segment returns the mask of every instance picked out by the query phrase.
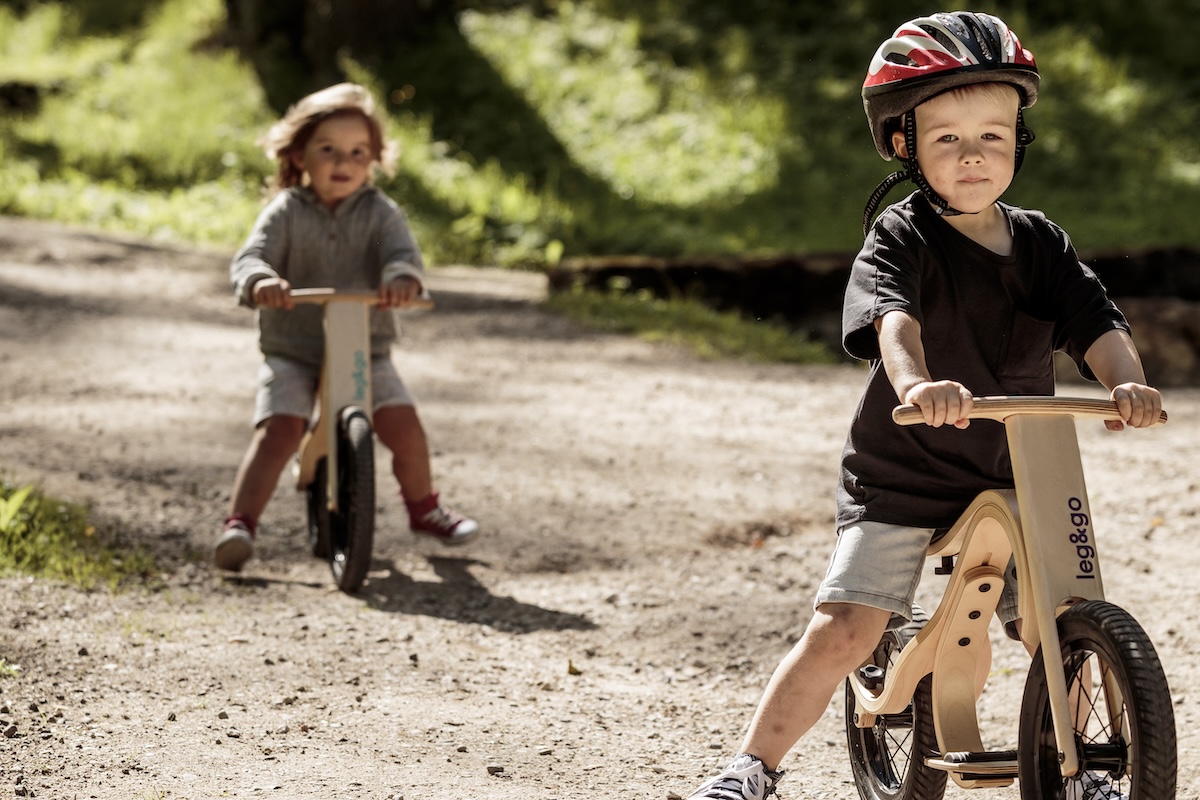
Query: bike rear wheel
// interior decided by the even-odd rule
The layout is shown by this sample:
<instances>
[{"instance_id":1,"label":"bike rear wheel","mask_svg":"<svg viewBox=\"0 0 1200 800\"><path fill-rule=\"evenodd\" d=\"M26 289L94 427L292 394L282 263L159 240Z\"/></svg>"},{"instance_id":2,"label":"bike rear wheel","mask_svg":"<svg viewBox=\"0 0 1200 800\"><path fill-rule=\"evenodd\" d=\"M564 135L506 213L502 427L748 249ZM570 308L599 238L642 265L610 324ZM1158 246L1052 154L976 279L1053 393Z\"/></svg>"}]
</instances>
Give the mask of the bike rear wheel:
<instances>
[{"instance_id":1,"label":"bike rear wheel","mask_svg":"<svg viewBox=\"0 0 1200 800\"><path fill-rule=\"evenodd\" d=\"M848 677L845 689L845 720L851 766L858 793L862 800L938 800L944 795L948 774L925 765L925 756L939 753L932 711L931 676L927 676L918 684L910 705L899 714L879 715L871 728L860 728L854 723L855 697L850 681L861 680L861 670ZM868 663L883 672L876 680L882 683L903 646L912 638L927 618L920 618L899 630L887 630Z\"/></svg>"},{"instance_id":2,"label":"bike rear wheel","mask_svg":"<svg viewBox=\"0 0 1200 800\"><path fill-rule=\"evenodd\" d=\"M329 559L332 573L339 588L346 592L353 592L360 588L368 572L372 553L375 517L375 484L372 428L365 414L355 410L343 416L339 430L338 445L338 512L330 512Z\"/></svg>"},{"instance_id":3,"label":"bike rear wheel","mask_svg":"<svg viewBox=\"0 0 1200 800\"><path fill-rule=\"evenodd\" d=\"M1169 687L1153 645L1140 625L1125 610L1104 601L1086 601L1069 608L1058 619L1061 654L1075 717L1075 745L1083 768L1076 776L1065 778L1061 774L1041 650L1035 657L1025 685L1019 736L1019 795L1025 800L1039 800L1106 795L1089 794L1083 783L1100 779L1131 800L1152 800L1175 797L1177 769L1176 731Z\"/></svg>"}]
</instances>

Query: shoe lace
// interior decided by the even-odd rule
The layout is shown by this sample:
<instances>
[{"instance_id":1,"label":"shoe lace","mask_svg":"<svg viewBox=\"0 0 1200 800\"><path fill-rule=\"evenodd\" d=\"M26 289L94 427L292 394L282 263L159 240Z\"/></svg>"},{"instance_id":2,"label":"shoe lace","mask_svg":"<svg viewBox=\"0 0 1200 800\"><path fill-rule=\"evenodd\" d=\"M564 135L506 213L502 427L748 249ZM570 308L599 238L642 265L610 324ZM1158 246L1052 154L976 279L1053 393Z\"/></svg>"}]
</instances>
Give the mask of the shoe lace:
<instances>
[{"instance_id":1,"label":"shoe lace","mask_svg":"<svg viewBox=\"0 0 1200 800\"><path fill-rule=\"evenodd\" d=\"M742 757L737 759L724 771L699 789L692 797L713 800L763 800L775 793L775 783L783 772L769 773L759 759L749 757Z\"/></svg>"},{"instance_id":2,"label":"shoe lace","mask_svg":"<svg viewBox=\"0 0 1200 800\"><path fill-rule=\"evenodd\" d=\"M1089 771L1080 776L1078 784L1081 791L1081 800L1128 800L1128 796L1104 777Z\"/></svg>"},{"instance_id":3,"label":"shoe lace","mask_svg":"<svg viewBox=\"0 0 1200 800\"><path fill-rule=\"evenodd\" d=\"M463 518L459 515L449 511L440 506L437 506L422 517L422 522L431 527L446 535L452 534L454 530Z\"/></svg>"}]
</instances>

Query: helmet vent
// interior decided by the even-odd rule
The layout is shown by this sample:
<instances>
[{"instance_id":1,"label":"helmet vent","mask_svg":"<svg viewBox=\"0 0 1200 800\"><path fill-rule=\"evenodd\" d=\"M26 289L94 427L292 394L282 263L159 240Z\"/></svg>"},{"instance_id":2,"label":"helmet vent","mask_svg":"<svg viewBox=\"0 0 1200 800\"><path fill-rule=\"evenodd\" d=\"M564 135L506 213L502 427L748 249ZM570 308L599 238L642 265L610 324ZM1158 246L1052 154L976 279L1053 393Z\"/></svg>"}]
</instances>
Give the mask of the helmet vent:
<instances>
[{"instance_id":1,"label":"helmet vent","mask_svg":"<svg viewBox=\"0 0 1200 800\"><path fill-rule=\"evenodd\" d=\"M993 51L987 39L979 29L975 29L973 32L976 41L983 55L983 60L988 63L997 61L996 55Z\"/></svg>"},{"instance_id":2,"label":"helmet vent","mask_svg":"<svg viewBox=\"0 0 1200 800\"><path fill-rule=\"evenodd\" d=\"M921 26L928 33L943 47L953 55L957 59L963 58L960 42L941 29L931 26Z\"/></svg>"}]
</instances>

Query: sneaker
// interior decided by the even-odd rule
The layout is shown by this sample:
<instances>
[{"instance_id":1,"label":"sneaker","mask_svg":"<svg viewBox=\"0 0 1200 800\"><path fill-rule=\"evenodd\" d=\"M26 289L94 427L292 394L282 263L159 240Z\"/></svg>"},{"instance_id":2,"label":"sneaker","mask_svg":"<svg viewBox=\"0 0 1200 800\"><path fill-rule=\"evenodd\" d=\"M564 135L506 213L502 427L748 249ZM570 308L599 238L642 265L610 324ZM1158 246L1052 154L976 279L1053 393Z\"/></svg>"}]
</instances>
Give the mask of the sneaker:
<instances>
[{"instance_id":1,"label":"sneaker","mask_svg":"<svg viewBox=\"0 0 1200 800\"><path fill-rule=\"evenodd\" d=\"M410 520L410 529L416 534L431 536L446 545L460 545L469 541L477 535L479 527L477 522L454 511L439 503L437 493L433 493L424 500L408 505Z\"/></svg>"},{"instance_id":2,"label":"sneaker","mask_svg":"<svg viewBox=\"0 0 1200 800\"><path fill-rule=\"evenodd\" d=\"M253 541L255 534L252 524L245 520L238 518L231 518L226 521L224 529L216 542L214 550L214 562L218 568L234 572L238 572L253 553Z\"/></svg>"},{"instance_id":3,"label":"sneaker","mask_svg":"<svg viewBox=\"0 0 1200 800\"><path fill-rule=\"evenodd\" d=\"M693 792L687 800L763 800L775 793L776 784L783 774L782 770L773 772L766 769L762 761L749 753L737 755L725 770Z\"/></svg>"},{"instance_id":4,"label":"sneaker","mask_svg":"<svg viewBox=\"0 0 1200 800\"><path fill-rule=\"evenodd\" d=\"M1084 771L1077 780L1069 780L1065 787L1064 800L1129 800L1129 796L1112 784L1104 773L1092 771Z\"/></svg>"}]
</instances>

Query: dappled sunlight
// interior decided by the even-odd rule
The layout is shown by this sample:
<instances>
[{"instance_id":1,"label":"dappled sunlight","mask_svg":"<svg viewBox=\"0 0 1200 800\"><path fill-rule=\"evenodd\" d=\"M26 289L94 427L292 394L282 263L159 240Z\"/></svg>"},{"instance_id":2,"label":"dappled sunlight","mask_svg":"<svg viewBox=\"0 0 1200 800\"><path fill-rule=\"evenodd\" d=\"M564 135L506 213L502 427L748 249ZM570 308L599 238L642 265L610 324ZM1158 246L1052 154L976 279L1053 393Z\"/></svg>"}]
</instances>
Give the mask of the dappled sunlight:
<instances>
[{"instance_id":1,"label":"dappled sunlight","mask_svg":"<svg viewBox=\"0 0 1200 800\"><path fill-rule=\"evenodd\" d=\"M725 94L728 87L713 86L702 73L653 58L638 48L638 23L604 17L585 4L562 4L551 18L538 18L523 7L503 12L464 12L460 21L465 35L546 120L576 162L608 183L621 197L685 207L721 200L726 202L771 188L779 178L778 142L789 137L782 101L752 87Z\"/></svg>"}]
</instances>

